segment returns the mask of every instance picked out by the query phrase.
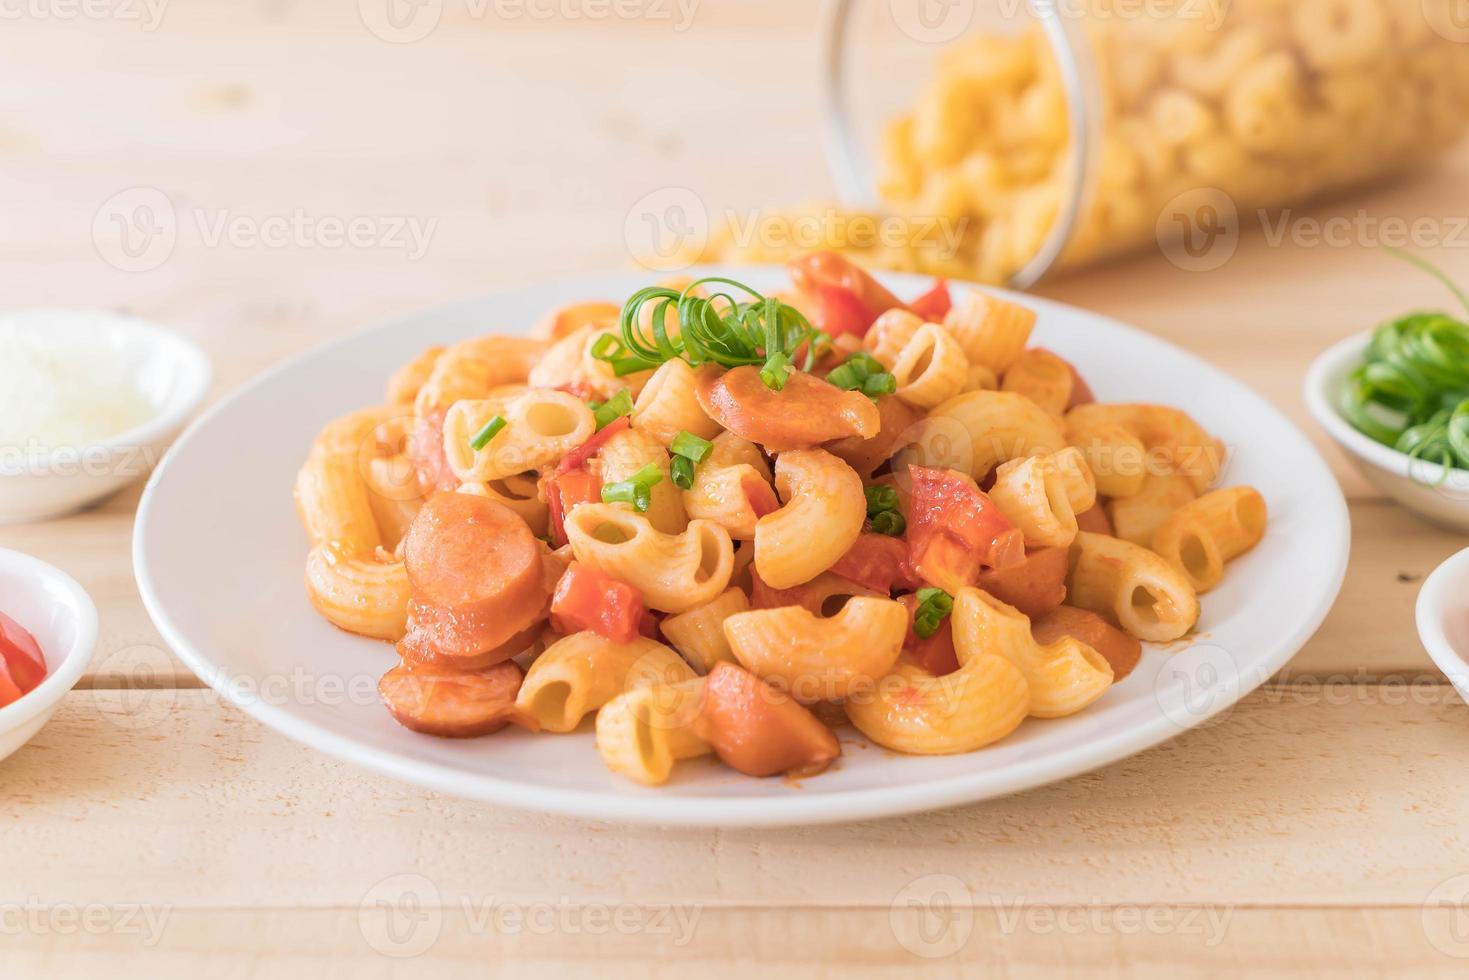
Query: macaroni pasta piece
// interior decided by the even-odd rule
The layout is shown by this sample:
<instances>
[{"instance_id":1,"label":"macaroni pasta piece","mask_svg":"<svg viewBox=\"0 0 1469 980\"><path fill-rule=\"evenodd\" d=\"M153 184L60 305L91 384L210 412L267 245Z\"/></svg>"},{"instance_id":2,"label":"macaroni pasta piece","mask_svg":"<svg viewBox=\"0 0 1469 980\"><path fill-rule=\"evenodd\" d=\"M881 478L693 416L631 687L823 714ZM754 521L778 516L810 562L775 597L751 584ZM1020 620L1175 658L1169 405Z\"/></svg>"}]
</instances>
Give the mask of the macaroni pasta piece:
<instances>
[{"instance_id":1,"label":"macaroni pasta piece","mask_svg":"<svg viewBox=\"0 0 1469 980\"><path fill-rule=\"evenodd\" d=\"M924 323L923 319L910 311L903 309L891 309L879 315L862 339L863 347L888 369L892 369L903 349L907 347Z\"/></svg>"},{"instance_id":2,"label":"macaroni pasta piece","mask_svg":"<svg viewBox=\"0 0 1469 980\"><path fill-rule=\"evenodd\" d=\"M1130 496L1140 492L1147 473L1154 470L1179 473L1189 479L1197 493L1202 493L1214 483L1223 465L1224 445L1204 431L1186 412L1165 406L1141 404L1093 404L1074 407L1065 417L1072 443L1087 452L1090 464L1093 448L1084 443L1090 440L1110 440L1115 448L1119 430L1125 432L1145 450L1134 471L1129 460L1110 463L1101 471L1094 465L1100 491L1107 496ZM1126 479L1130 493L1113 493L1102 486L1104 472Z\"/></svg>"},{"instance_id":3,"label":"macaroni pasta piece","mask_svg":"<svg viewBox=\"0 0 1469 980\"><path fill-rule=\"evenodd\" d=\"M1046 350L1034 348L1023 352L1005 373L999 390L1022 394L1056 417L1062 415L1069 405L1075 386L1075 379L1070 366L1065 360Z\"/></svg>"},{"instance_id":4,"label":"macaroni pasta piece","mask_svg":"<svg viewBox=\"0 0 1469 980\"><path fill-rule=\"evenodd\" d=\"M771 681L802 703L841 700L860 692L871 692L896 663L910 624L906 608L891 599L858 597L850 599L838 614L824 619L799 606L754 610L729 616L723 624L730 647L739 663L760 678Z\"/></svg>"},{"instance_id":5,"label":"macaroni pasta piece","mask_svg":"<svg viewBox=\"0 0 1469 980\"><path fill-rule=\"evenodd\" d=\"M628 480L650 464L660 472L661 478L651 489L646 515L653 527L666 534L680 534L688 525L681 490L672 482L670 456L663 444L645 432L635 429L623 429L605 442L600 455L600 475L604 485ZM631 511L634 507L629 502L612 505Z\"/></svg>"},{"instance_id":6,"label":"macaroni pasta piece","mask_svg":"<svg viewBox=\"0 0 1469 980\"><path fill-rule=\"evenodd\" d=\"M968 381L969 361L956 341L940 325L929 323L922 325L899 353L892 367L896 382L896 394L909 404L922 408L931 408L962 392Z\"/></svg>"},{"instance_id":7,"label":"macaroni pasta piece","mask_svg":"<svg viewBox=\"0 0 1469 980\"><path fill-rule=\"evenodd\" d=\"M1114 529L1115 536L1144 547L1151 547L1155 530L1174 512L1197 497L1193 484L1188 477L1173 473L1149 473L1145 477L1141 490L1133 496L1114 499L1107 504L1109 517Z\"/></svg>"},{"instance_id":8,"label":"macaroni pasta piece","mask_svg":"<svg viewBox=\"0 0 1469 980\"><path fill-rule=\"evenodd\" d=\"M1097 651L1069 636L1042 647L1032 636L1028 617L979 588L964 588L955 598L952 616L954 645L961 662L973 656L996 653L1019 667L1030 689L1030 717L1045 718L1063 717L1078 712L1100 698L1113 683L1113 671L1107 660Z\"/></svg>"},{"instance_id":9,"label":"macaroni pasta piece","mask_svg":"<svg viewBox=\"0 0 1469 980\"><path fill-rule=\"evenodd\" d=\"M1153 549L1185 577L1199 594L1212 590L1223 580L1225 563L1250 550L1264 537L1267 521L1267 506L1262 496L1254 488L1241 486L1214 491L1184 505L1168 516L1157 529L1152 540Z\"/></svg>"},{"instance_id":10,"label":"macaroni pasta piece","mask_svg":"<svg viewBox=\"0 0 1469 980\"><path fill-rule=\"evenodd\" d=\"M660 785L668 780L676 762L710 754L712 747L699 733L699 717L704 695L704 678L699 678L675 684L643 686L622 693L605 704L596 716L596 746L609 769L644 785Z\"/></svg>"},{"instance_id":11,"label":"macaroni pasta piece","mask_svg":"<svg viewBox=\"0 0 1469 980\"><path fill-rule=\"evenodd\" d=\"M959 395L939 405L916 428L914 440L899 453L895 466L895 472L904 473L912 465L941 469L954 469L982 480L1000 463L1037 454L1055 452L1065 447L1066 441L1057 420L1029 399L1013 392L971 391Z\"/></svg>"},{"instance_id":12,"label":"macaroni pasta piece","mask_svg":"<svg viewBox=\"0 0 1469 980\"><path fill-rule=\"evenodd\" d=\"M629 644L616 643L588 630L562 638L549 646L530 666L515 702L520 709L537 720L543 730L560 733L575 731L585 716L627 690L655 685L667 685L695 679L694 673L677 653L658 642L640 637Z\"/></svg>"},{"instance_id":13,"label":"macaroni pasta piece","mask_svg":"<svg viewBox=\"0 0 1469 980\"><path fill-rule=\"evenodd\" d=\"M532 386L550 388L570 388L585 396L606 400L625 388L635 399L651 376L652 371L641 371L619 378L608 363L597 359L592 354L593 347L603 336L616 336L616 331L600 327L587 325L556 341L530 372L528 379Z\"/></svg>"},{"instance_id":14,"label":"macaroni pasta piece","mask_svg":"<svg viewBox=\"0 0 1469 980\"><path fill-rule=\"evenodd\" d=\"M957 342L971 363L984 366L1002 376L1025 349L1036 320L1035 311L979 290L972 290L957 302L945 317L944 326Z\"/></svg>"},{"instance_id":15,"label":"macaroni pasta piece","mask_svg":"<svg viewBox=\"0 0 1469 980\"><path fill-rule=\"evenodd\" d=\"M762 497L774 499L774 492L770 485L771 473L763 454L756 445L730 432L724 432L713 439L713 445L707 458L695 468L692 486L682 494L684 507L690 519L709 520L721 526L736 540L753 540L760 515L751 499L751 490Z\"/></svg>"},{"instance_id":16,"label":"macaroni pasta piece","mask_svg":"<svg viewBox=\"0 0 1469 980\"><path fill-rule=\"evenodd\" d=\"M989 495L997 507L1024 534L1027 547L1067 546L1077 534L1077 516L1096 504L1097 486L1081 452L1072 446L1058 452L1009 461L1000 466Z\"/></svg>"},{"instance_id":17,"label":"macaroni pasta piece","mask_svg":"<svg viewBox=\"0 0 1469 980\"><path fill-rule=\"evenodd\" d=\"M558 341L587 326L602 330L615 329L620 321L621 306L615 303L594 301L568 305L553 312L530 328L530 337L551 342Z\"/></svg>"},{"instance_id":18,"label":"macaroni pasta piece","mask_svg":"<svg viewBox=\"0 0 1469 980\"><path fill-rule=\"evenodd\" d=\"M732 615L748 611L751 605L744 592L733 586L709 602L682 613L665 618L660 625L662 633L699 673L704 674L718 661L737 661L724 632L724 623Z\"/></svg>"},{"instance_id":19,"label":"macaroni pasta piece","mask_svg":"<svg viewBox=\"0 0 1469 980\"><path fill-rule=\"evenodd\" d=\"M866 502L861 478L845 462L821 449L782 452L775 465L775 485L785 506L759 519L755 534L755 569L771 588L786 589L810 581L842 557L857 539L866 517Z\"/></svg>"},{"instance_id":20,"label":"macaroni pasta piece","mask_svg":"<svg viewBox=\"0 0 1469 980\"><path fill-rule=\"evenodd\" d=\"M880 681L872 695L855 698L844 704L847 715L857 729L878 745L900 752L918 755L954 754L974 751L1008 736L1023 722L1030 710L1030 689L1020 668L1004 657L970 650L957 671L939 677L908 661L900 660L892 672Z\"/></svg>"},{"instance_id":21,"label":"macaroni pasta piece","mask_svg":"<svg viewBox=\"0 0 1469 980\"><path fill-rule=\"evenodd\" d=\"M595 432L596 422L592 412L585 403L573 395L556 390L533 388L503 404L493 399L485 401L461 401L450 408L444 422L444 449L451 470L464 482L491 481L545 468L585 442ZM470 442L484 425L498 414L506 424L481 448L475 449Z\"/></svg>"},{"instance_id":22,"label":"macaroni pasta piece","mask_svg":"<svg viewBox=\"0 0 1469 980\"><path fill-rule=\"evenodd\" d=\"M537 481L529 475L521 474L490 481L464 483L458 488L458 492L491 499L509 508L522 518L537 536L544 536L548 530L549 513L547 503L539 496Z\"/></svg>"},{"instance_id":23,"label":"macaroni pasta piece","mask_svg":"<svg viewBox=\"0 0 1469 980\"><path fill-rule=\"evenodd\" d=\"M483 398L496 387L524 382L546 351L546 345L539 341L500 336L491 336L462 342L448 347L437 360L415 397L415 412L421 418L428 418L462 400Z\"/></svg>"},{"instance_id":24,"label":"macaroni pasta piece","mask_svg":"<svg viewBox=\"0 0 1469 980\"><path fill-rule=\"evenodd\" d=\"M295 484L296 505L312 546L307 558L306 585L310 602L328 621L349 632L391 641L400 640L406 632L407 608L411 590L402 561L385 550L361 464L361 453L373 438L373 431L399 411L391 406L360 411L330 423L317 438Z\"/></svg>"},{"instance_id":25,"label":"macaroni pasta piece","mask_svg":"<svg viewBox=\"0 0 1469 980\"><path fill-rule=\"evenodd\" d=\"M674 359L666 362L653 373L637 398L631 424L634 429L645 433L663 445L670 445L677 435L684 431L703 439L711 440L723 430L705 414L697 398L697 373L683 359Z\"/></svg>"},{"instance_id":26,"label":"macaroni pasta piece","mask_svg":"<svg viewBox=\"0 0 1469 980\"><path fill-rule=\"evenodd\" d=\"M1200 610L1196 592L1185 576L1152 551L1118 538L1080 531L1075 541L1068 585L1068 604L1110 616L1125 630L1143 641L1168 642L1184 636L1197 622Z\"/></svg>"},{"instance_id":27,"label":"macaroni pasta piece","mask_svg":"<svg viewBox=\"0 0 1469 980\"><path fill-rule=\"evenodd\" d=\"M608 504L584 504L573 509L565 518L565 529L576 559L640 590L649 607L669 613L681 613L710 602L727 588L733 571L733 544L726 530L708 521L694 519L682 533L673 535L657 531L646 517Z\"/></svg>"},{"instance_id":28,"label":"macaroni pasta piece","mask_svg":"<svg viewBox=\"0 0 1469 980\"><path fill-rule=\"evenodd\" d=\"M391 377L387 386L387 403L397 405L412 406L419 392L432 374L434 369L445 350L444 346L431 346L416 358L400 367Z\"/></svg>"}]
</instances>

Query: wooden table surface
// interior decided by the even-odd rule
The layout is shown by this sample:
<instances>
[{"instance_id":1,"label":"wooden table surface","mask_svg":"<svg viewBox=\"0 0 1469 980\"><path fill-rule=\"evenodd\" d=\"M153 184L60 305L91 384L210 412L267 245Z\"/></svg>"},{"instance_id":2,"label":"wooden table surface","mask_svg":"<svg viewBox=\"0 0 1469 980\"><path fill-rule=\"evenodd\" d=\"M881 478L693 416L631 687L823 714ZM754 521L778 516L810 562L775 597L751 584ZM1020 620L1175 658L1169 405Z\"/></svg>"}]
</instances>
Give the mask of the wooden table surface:
<instances>
[{"instance_id":1,"label":"wooden table surface","mask_svg":"<svg viewBox=\"0 0 1469 980\"><path fill-rule=\"evenodd\" d=\"M1248 214L1237 254L1211 273L1184 272L1156 252L1047 284L1041 293L1131 322L1201 354L1255 387L1297 420L1329 457L1351 501L1354 554L1341 599L1320 632L1281 675L1222 719L1094 774L1003 800L934 814L836 827L757 831L630 828L479 806L378 778L291 743L218 701L167 650L142 609L128 560L136 487L79 516L0 530L0 542L66 568L95 596L104 624L96 666L37 740L0 766L0 976L261 977L667 975L747 975L757 959L792 975L937 973L1051 977L1107 972L1165 976L1353 969L1363 975L1449 975L1463 970L1469 945L1455 909L1469 893L1468 785L1455 774L1469 746L1469 712L1419 647L1411 612L1422 577L1469 540L1431 527L1374 494L1308 421L1299 392L1305 364L1328 343L1414 306L1447 302L1430 280L1383 255L1362 231L1341 247L1269 242ZM214 358L217 398L285 356L395 314L531 279L628 264L625 225L643 196L672 186L691 189L713 212L799 201L831 192L817 138L816 15L804 5L704 1L686 30L663 18L549 20L448 0L437 30L416 44L385 43L363 26L375 3L202 0L161 10L119 0L77 19L43 3L6 22L0 41L8 82L0 91L0 282L7 304L128 308L194 337ZM1469 282L1463 223L1469 152L1457 152L1416 179L1294 214L1294 219L1424 218L1448 240L1430 256ZM340 248L305 232L281 244L213 233L294 215L433 228L421 256L386 240ZM173 205L178 241L166 260L142 271L119 269L109 214L158 188Z\"/></svg>"}]
</instances>

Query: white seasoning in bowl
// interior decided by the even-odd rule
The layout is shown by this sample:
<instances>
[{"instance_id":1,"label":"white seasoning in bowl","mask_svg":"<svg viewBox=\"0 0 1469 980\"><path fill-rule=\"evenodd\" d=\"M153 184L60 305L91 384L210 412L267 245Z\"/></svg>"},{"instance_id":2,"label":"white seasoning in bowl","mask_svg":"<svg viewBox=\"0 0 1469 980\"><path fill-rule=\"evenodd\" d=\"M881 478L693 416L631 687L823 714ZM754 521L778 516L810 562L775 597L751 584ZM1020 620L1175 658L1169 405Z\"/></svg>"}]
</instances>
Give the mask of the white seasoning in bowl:
<instances>
[{"instance_id":1,"label":"white seasoning in bowl","mask_svg":"<svg viewBox=\"0 0 1469 980\"><path fill-rule=\"evenodd\" d=\"M0 332L0 448L30 448L88 447L146 422L156 411L124 367L106 346L89 345L77 336L47 336L37 331Z\"/></svg>"}]
</instances>

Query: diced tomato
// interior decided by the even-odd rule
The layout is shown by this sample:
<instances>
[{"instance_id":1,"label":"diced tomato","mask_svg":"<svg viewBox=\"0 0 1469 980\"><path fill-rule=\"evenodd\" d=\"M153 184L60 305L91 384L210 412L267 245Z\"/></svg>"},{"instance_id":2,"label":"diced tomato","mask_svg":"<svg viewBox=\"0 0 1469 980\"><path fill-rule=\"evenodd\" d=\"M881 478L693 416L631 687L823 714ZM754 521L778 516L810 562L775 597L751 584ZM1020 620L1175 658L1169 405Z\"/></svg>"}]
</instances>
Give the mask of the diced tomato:
<instances>
[{"instance_id":1,"label":"diced tomato","mask_svg":"<svg viewBox=\"0 0 1469 980\"><path fill-rule=\"evenodd\" d=\"M1062 605L1032 624L1032 633L1038 644L1049 645L1068 635L1093 648L1108 661L1114 671L1114 682L1120 681L1130 674L1140 660L1141 644L1137 639L1113 626L1096 613Z\"/></svg>"},{"instance_id":2,"label":"diced tomato","mask_svg":"<svg viewBox=\"0 0 1469 980\"><path fill-rule=\"evenodd\" d=\"M558 633L569 634L590 630L617 643L630 643L638 637L645 613L644 600L639 590L610 576L598 569L573 561L558 583L552 600L551 611L551 625Z\"/></svg>"},{"instance_id":3,"label":"diced tomato","mask_svg":"<svg viewBox=\"0 0 1469 980\"><path fill-rule=\"evenodd\" d=\"M812 321L817 327L834 337L846 334L862 336L876 319L878 313L867 307L857 295L842 287L822 286L815 294L817 304Z\"/></svg>"},{"instance_id":4,"label":"diced tomato","mask_svg":"<svg viewBox=\"0 0 1469 980\"><path fill-rule=\"evenodd\" d=\"M757 517L762 517L779 509L780 503L772 487L767 482L751 475L742 481L742 486L751 508Z\"/></svg>"},{"instance_id":5,"label":"diced tomato","mask_svg":"<svg viewBox=\"0 0 1469 980\"><path fill-rule=\"evenodd\" d=\"M1025 562L1023 535L970 479L954 471L910 466L912 493L908 518L909 565L921 580L952 593L975 583L982 567L1008 568Z\"/></svg>"},{"instance_id":6,"label":"diced tomato","mask_svg":"<svg viewBox=\"0 0 1469 980\"><path fill-rule=\"evenodd\" d=\"M812 298L815 303L811 318L813 324L834 338L845 333L864 334L880 314L890 309L905 307L902 302L868 273L844 257L829 251L818 251L788 263L788 271L797 289Z\"/></svg>"},{"instance_id":7,"label":"diced tomato","mask_svg":"<svg viewBox=\"0 0 1469 980\"><path fill-rule=\"evenodd\" d=\"M599 502L602 484L598 477L584 468L554 475L546 484L550 531L555 547L561 547L568 543L564 522L566 516L577 504Z\"/></svg>"},{"instance_id":8,"label":"diced tomato","mask_svg":"<svg viewBox=\"0 0 1469 980\"><path fill-rule=\"evenodd\" d=\"M1032 620L1044 616L1062 603L1067 595L1066 583L1069 550L1065 545L1028 551L1022 564L1003 569L982 571L976 585L1001 601L1014 607Z\"/></svg>"},{"instance_id":9,"label":"diced tomato","mask_svg":"<svg viewBox=\"0 0 1469 980\"><path fill-rule=\"evenodd\" d=\"M5 661L0 659L0 709L12 703L19 699L23 693L11 675Z\"/></svg>"},{"instance_id":10,"label":"diced tomato","mask_svg":"<svg viewBox=\"0 0 1469 980\"><path fill-rule=\"evenodd\" d=\"M910 302L909 307L913 312L928 322L941 322L952 307L952 300L946 279L937 279L930 291Z\"/></svg>"},{"instance_id":11,"label":"diced tomato","mask_svg":"<svg viewBox=\"0 0 1469 980\"><path fill-rule=\"evenodd\" d=\"M903 538L873 533L862 533L849 551L834 563L829 570L838 575L878 592L889 593L896 587L917 587L908 565L909 551L907 543Z\"/></svg>"},{"instance_id":12,"label":"diced tomato","mask_svg":"<svg viewBox=\"0 0 1469 980\"><path fill-rule=\"evenodd\" d=\"M818 774L842 753L835 735L805 707L758 677L729 662L721 661L711 669L705 687L705 695L696 727L724 763L747 775L761 777L783 774L802 776Z\"/></svg>"},{"instance_id":13,"label":"diced tomato","mask_svg":"<svg viewBox=\"0 0 1469 980\"><path fill-rule=\"evenodd\" d=\"M630 427L630 420L626 415L609 423L580 446L569 453L562 459L557 468L557 473L564 473L583 468L588 461L599 452L611 437Z\"/></svg>"},{"instance_id":14,"label":"diced tomato","mask_svg":"<svg viewBox=\"0 0 1469 980\"><path fill-rule=\"evenodd\" d=\"M31 691L43 681L48 674L46 662L37 642L32 635L11 618L0 612L0 656L9 668L10 674L14 682L23 693Z\"/></svg>"},{"instance_id":15,"label":"diced tomato","mask_svg":"<svg viewBox=\"0 0 1469 980\"><path fill-rule=\"evenodd\" d=\"M921 638L914 632L912 624L917 609L920 604L916 595L910 594L899 598L899 602L905 606L909 615L909 627L903 648L913 660L931 674L940 676L954 672L959 668L952 630L952 617L947 617L941 622L937 631L927 638Z\"/></svg>"}]
</instances>

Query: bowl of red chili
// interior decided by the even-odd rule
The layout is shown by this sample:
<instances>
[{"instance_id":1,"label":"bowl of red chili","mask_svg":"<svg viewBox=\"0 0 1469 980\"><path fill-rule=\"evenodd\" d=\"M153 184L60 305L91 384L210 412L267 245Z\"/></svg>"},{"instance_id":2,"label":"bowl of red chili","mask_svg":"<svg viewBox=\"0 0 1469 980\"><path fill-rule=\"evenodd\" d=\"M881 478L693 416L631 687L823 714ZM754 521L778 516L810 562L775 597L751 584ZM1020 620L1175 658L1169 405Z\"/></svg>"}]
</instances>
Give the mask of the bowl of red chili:
<instances>
[{"instance_id":1,"label":"bowl of red chili","mask_svg":"<svg viewBox=\"0 0 1469 980\"><path fill-rule=\"evenodd\" d=\"M30 740L53 715L64 697L79 681L94 655L98 629L96 608L87 593L67 574L37 559L18 552L0 549L0 759L6 758Z\"/></svg>"}]
</instances>

